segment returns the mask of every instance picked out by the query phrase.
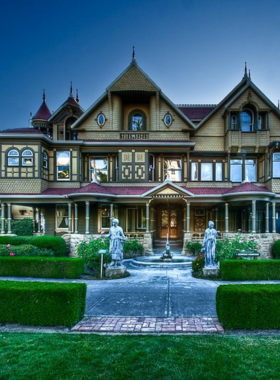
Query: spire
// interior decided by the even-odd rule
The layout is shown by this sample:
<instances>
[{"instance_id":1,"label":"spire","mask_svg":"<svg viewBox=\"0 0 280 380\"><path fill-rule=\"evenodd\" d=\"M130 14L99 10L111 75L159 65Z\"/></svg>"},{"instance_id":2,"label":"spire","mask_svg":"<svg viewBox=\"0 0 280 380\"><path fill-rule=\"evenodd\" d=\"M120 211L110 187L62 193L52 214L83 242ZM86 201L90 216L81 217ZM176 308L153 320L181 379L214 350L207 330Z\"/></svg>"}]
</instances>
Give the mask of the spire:
<instances>
[{"instance_id":1,"label":"spire","mask_svg":"<svg viewBox=\"0 0 280 380\"><path fill-rule=\"evenodd\" d=\"M45 89L43 89L43 103L45 103L46 97L45 93Z\"/></svg>"},{"instance_id":2,"label":"spire","mask_svg":"<svg viewBox=\"0 0 280 380\"><path fill-rule=\"evenodd\" d=\"M70 95L68 96L73 97L73 91L72 84L72 80L70 83Z\"/></svg>"},{"instance_id":3,"label":"spire","mask_svg":"<svg viewBox=\"0 0 280 380\"><path fill-rule=\"evenodd\" d=\"M32 112L30 112L29 119L29 128L33 128L32 119Z\"/></svg>"},{"instance_id":4,"label":"spire","mask_svg":"<svg viewBox=\"0 0 280 380\"><path fill-rule=\"evenodd\" d=\"M247 62L245 62L244 76L244 78L247 78L248 77L247 72Z\"/></svg>"},{"instance_id":5,"label":"spire","mask_svg":"<svg viewBox=\"0 0 280 380\"><path fill-rule=\"evenodd\" d=\"M76 89L76 99L75 99L78 104L79 102L78 89Z\"/></svg>"},{"instance_id":6,"label":"spire","mask_svg":"<svg viewBox=\"0 0 280 380\"><path fill-rule=\"evenodd\" d=\"M136 61L135 56L135 48L133 45L132 59L132 61Z\"/></svg>"},{"instance_id":7,"label":"spire","mask_svg":"<svg viewBox=\"0 0 280 380\"><path fill-rule=\"evenodd\" d=\"M278 109L280 109L280 101L278 99Z\"/></svg>"},{"instance_id":8,"label":"spire","mask_svg":"<svg viewBox=\"0 0 280 380\"><path fill-rule=\"evenodd\" d=\"M249 79L251 79L250 68L249 70Z\"/></svg>"}]
</instances>

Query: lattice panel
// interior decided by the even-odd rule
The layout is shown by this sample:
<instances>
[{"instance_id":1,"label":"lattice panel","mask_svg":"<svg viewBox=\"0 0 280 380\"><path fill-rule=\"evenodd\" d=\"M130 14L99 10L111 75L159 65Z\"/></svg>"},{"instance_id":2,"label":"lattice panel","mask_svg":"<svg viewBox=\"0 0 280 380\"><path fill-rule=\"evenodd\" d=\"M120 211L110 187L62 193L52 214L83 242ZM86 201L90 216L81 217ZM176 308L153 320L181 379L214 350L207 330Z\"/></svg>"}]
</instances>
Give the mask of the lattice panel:
<instances>
[{"instance_id":1,"label":"lattice panel","mask_svg":"<svg viewBox=\"0 0 280 380\"><path fill-rule=\"evenodd\" d=\"M123 165L122 168L122 180L132 180L133 178L133 166L131 165Z\"/></svg>"},{"instance_id":2,"label":"lattice panel","mask_svg":"<svg viewBox=\"0 0 280 380\"><path fill-rule=\"evenodd\" d=\"M135 179L142 180L146 179L145 178L145 165L135 165Z\"/></svg>"}]
</instances>

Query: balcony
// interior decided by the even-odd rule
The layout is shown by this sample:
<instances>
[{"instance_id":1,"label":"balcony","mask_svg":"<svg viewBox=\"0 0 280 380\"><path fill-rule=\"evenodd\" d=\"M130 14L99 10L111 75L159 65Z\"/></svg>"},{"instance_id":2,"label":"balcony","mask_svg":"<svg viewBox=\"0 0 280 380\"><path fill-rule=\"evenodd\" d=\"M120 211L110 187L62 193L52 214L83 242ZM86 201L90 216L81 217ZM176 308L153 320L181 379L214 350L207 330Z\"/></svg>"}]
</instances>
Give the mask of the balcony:
<instances>
[{"instance_id":1,"label":"balcony","mask_svg":"<svg viewBox=\"0 0 280 380\"><path fill-rule=\"evenodd\" d=\"M129 132L121 132L120 135L120 139L123 140L148 140L149 138L149 134L148 132L144 132L133 131Z\"/></svg>"}]
</instances>

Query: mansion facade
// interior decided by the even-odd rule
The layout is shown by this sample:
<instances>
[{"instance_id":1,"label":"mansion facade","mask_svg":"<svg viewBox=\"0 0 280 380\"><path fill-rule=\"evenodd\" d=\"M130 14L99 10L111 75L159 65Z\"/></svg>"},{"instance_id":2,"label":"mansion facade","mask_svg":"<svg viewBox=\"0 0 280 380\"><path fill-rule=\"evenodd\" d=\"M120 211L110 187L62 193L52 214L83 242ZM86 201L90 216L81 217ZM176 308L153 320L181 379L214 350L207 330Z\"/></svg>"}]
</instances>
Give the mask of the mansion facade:
<instances>
[{"instance_id":1,"label":"mansion facade","mask_svg":"<svg viewBox=\"0 0 280 380\"><path fill-rule=\"evenodd\" d=\"M11 219L32 217L35 225L42 226L44 234L53 235L93 235L107 232L113 217L117 217L126 235L142 239L147 253L169 237L170 242L182 247L186 240L202 237L209 220L213 220L221 235L238 231L265 234L275 234L280 232L280 111L252 81L246 67L243 78L229 94L216 105L175 105L147 75L138 65L133 55L132 63L111 83L103 94L86 111L80 106L78 95L74 96L71 85L69 98L53 113L49 112L44 93L42 105L33 117L29 128L13 129L0 131L1 170L0 175L1 234L11 233Z\"/></svg>"}]
</instances>

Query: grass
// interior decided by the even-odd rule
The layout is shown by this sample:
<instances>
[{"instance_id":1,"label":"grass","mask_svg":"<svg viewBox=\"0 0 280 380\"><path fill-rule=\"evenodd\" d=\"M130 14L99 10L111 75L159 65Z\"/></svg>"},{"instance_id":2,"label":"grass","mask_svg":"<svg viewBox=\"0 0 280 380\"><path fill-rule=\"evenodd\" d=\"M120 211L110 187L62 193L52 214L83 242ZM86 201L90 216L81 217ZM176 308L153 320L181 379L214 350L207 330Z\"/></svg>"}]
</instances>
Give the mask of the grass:
<instances>
[{"instance_id":1,"label":"grass","mask_svg":"<svg viewBox=\"0 0 280 380\"><path fill-rule=\"evenodd\" d=\"M194 336L129 336L125 335L117 336L69 334L11 333L0 333L0 379L34 379L38 380L45 379L105 379L120 380L127 379L131 380L154 379L196 379L239 379L280 379L280 361L278 360L280 352L280 336L242 336L232 335L208 336L204 335Z\"/></svg>"}]
</instances>

